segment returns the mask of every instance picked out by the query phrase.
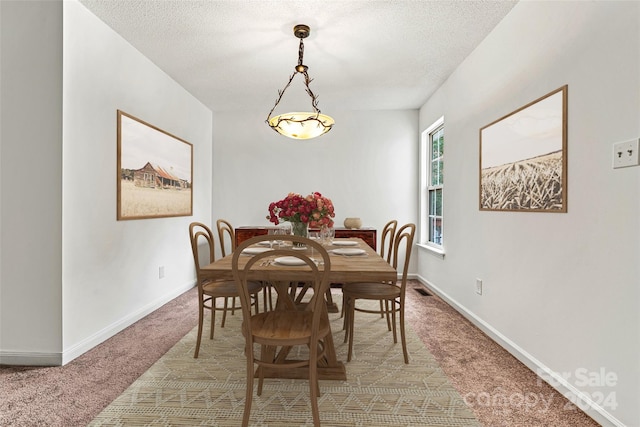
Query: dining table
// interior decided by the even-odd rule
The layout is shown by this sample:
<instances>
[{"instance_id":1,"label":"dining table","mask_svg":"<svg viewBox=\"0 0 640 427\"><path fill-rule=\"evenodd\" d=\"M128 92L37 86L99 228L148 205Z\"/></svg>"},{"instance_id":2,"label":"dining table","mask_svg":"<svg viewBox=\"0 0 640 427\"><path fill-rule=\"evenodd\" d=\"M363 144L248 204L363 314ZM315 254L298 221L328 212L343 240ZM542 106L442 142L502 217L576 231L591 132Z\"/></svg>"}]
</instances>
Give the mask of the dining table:
<instances>
[{"instance_id":1,"label":"dining table","mask_svg":"<svg viewBox=\"0 0 640 427\"><path fill-rule=\"evenodd\" d=\"M334 283L397 281L397 271L366 243L361 238L340 238L324 245L330 256L331 264L329 276L329 282ZM296 283L301 267L292 265L280 264L269 258L265 261L253 266L249 279L270 283L280 283L285 282ZM330 336L324 344L326 349L326 358L318 365L318 373L319 379L330 380L346 380L346 369L343 362L337 359L333 340ZM228 255L201 268L203 274L208 278L215 280L233 280L232 263L232 255ZM303 368L281 371L265 372L265 377L291 378L302 379L308 376L307 370ZM238 258L239 262L239 268L243 268L252 255L243 255ZM331 292L327 292L329 299ZM328 301L329 306L333 303ZM279 292L279 297L283 294Z\"/></svg>"}]
</instances>

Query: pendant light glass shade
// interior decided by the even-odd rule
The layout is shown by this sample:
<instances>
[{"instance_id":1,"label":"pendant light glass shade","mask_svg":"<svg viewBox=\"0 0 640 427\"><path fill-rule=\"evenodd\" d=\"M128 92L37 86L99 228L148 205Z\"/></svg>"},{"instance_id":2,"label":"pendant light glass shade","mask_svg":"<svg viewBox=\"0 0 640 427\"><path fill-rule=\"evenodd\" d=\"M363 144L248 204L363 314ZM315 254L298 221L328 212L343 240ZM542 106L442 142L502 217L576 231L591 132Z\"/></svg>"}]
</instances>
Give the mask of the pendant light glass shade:
<instances>
[{"instance_id":1,"label":"pendant light glass shade","mask_svg":"<svg viewBox=\"0 0 640 427\"><path fill-rule=\"evenodd\" d=\"M332 118L324 114L319 114L308 112L293 112L276 116L269 119L268 123L270 127L282 135L295 139L311 139L328 132L332 127L335 122Z\"/></svg>"},{"instance_id":2,"label":"pendant light glass shade","mask_svg":"<svg viewBox=\"0 0 640 427\"><path fill-rule=\"evenodd\" d=\"M294 28L294 35L300 39L298 64L295 68L295 72L290 77L289 81L282 91L279 91L279 95L274 106L269 113L266 122L272 129L281 134L290 138L302 140L315 138L330 131L335 122L331 117L321 113L317 106L318 103L316 95L312 92L309 86L311 80L307 72L308 68L303 62L303 58L304 48L303 39L309 36L310 28L305 25L296 25ZM305 80L306 92L311 98L311 102L314 112L292 112L270 117L277 106L294 78L298 73L302 74Z\"/></svg>"}]
</instances>

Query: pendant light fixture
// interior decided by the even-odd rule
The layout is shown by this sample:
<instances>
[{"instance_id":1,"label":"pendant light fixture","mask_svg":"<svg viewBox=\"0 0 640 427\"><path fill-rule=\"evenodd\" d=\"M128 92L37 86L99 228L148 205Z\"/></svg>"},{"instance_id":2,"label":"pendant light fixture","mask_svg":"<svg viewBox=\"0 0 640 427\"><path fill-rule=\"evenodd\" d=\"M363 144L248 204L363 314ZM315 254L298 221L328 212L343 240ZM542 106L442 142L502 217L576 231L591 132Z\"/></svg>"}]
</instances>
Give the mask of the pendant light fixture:
<instances>
[{"instance_id":1,"label":"pendant light fixture","mask_svg":"<svg viewBox=\"0 0 640 427\"><path fill-rule=\"evenodd\" d=\"M310 28L306 25L296 25L294 28L294 35L300 39L298 61L295 71L290 77L288 82L282 91L278 91L279 95L274 106L271 110L266 121L269 126L277 132L285 136L296 139L311 139L330 131L335 122L331 117L321 113L318 107L318 101L316 96L309 87L311 80L307 72L308 67L303 64L304 46L303 39L308 37L310 33ZM271 115L279 103L288 87L298 73L303 75L307 93L311 98L311 103L313 108L313 112L293 112L282 114L272 117Z\"/></svg>"}]
</instances>

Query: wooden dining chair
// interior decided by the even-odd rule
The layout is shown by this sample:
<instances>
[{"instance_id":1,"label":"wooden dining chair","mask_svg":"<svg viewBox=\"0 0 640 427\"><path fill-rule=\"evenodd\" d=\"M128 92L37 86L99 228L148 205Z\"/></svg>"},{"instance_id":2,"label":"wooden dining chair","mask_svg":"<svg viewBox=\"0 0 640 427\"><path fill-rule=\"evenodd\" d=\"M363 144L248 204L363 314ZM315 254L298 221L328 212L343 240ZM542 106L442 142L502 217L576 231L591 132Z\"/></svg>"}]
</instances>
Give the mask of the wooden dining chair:
<instances>
[{"instance_id":1,"label":"wooden dining chair","mask_svg":"<svg viewBox=\"0 0 640 427\"><path fill-rule=\"evenodd\" d=\"M226 247L227 249L226 241L229 240L230 253L234 251L236 246L235 233L234 229L230 223L230 222L224 219L217 219L216 224L217 230L219 243L221 251L221 256L224 257L227 255Z\"/></svg>"},{"instance_id":2,"label":"wooden dining chair","mask_svg":"<svg viewBox=\"0 0 640 427\"><path fill-rule=\"evenodd\" d=\"M385 224L381 233L380 256L387 261L387 263L391 264L394 244L394 240L398 222L397 220L391 220ZM384 301L380 300L380 313L381 317L384 317L386 312L384 306ZM345 311L345 301L343 298L341 316L343 318ZM391 332L390 316L388 314L387 317L388 328ZM344 322L343 329L346 329L346 322ZM342 287L348 286L350 284L342 284Z\"/></svg>"},{"instance_id":3,"label":"wooden dining chair","mask_svg":"<svg viewBox=\"0 0 640 427\"><path fill-rule=\"evenodd\" d=\"M318 402L319 388L317 365L325 355L325 344L332 336L324 294L329 288L329 275L331 267L331 261L327 252L321 244L303 237L291 235L286 235L281 237L286 247L256 254L241 267L240 259L247 256L240 254L244 248L273 238L269 236L259 236L246 240L235 251L232 260L232 269L234 278L239 291L243 316L242 330L245 338L245 353L247 360L247 382L245 406L242 426L248 426L251 412L254 384L254 375L258 377L257 395L261 396L266 369L270 372L280 370L289 371L295 368L308 367L310 398L314 426L320 426ZM280 281L272 283L278 294L276 306L271 311L254 314L249 310L250 292L249 284L252 272L258 267L265 269L265 262L270 263L279 257L286 257L289 262L298 260L300 264L299 269L285 282ZM304 304L297 304L287 290L300 282L309 283ZM301 354L309 357L290 361L291 347L302 346L309 349ZM292 242L304 243L308 248L313 248L313 260L306 252L291 250ZM263 274L269 276L269 269L278 269L277 265L270 264ZM296 353L296 357L302 357Z\"/></svg>"},{"instance_id":4,"label":"wooden dining chair","mask_svg":"<svg viewBox=\"0 0 640 427\"><path fill-rule=\"evenodd\" d=\"M236 241L234 228L229 221L222 219L217 219L216 224L221 252L221 256L223 257L227 256L227 249L226 241L229 240L230 253L234 252L236 248ZM272 295L271 288L265 283L263 283L263 298L264 310L266 311L268 305L272 306ZM231 311L233 315L235 312L235 307L236 300L235 297L232 301L232 306Z\"/></svg>"},{"instance_id":5,"label":"wooden dining chair","mask_svg":"<svg viewBox=\"0 0 640 427\"><path fill-rule=\"evenodd\" d=\"M192 222L189 226L189 232L197 279L199 306L199 315L197 341L194 354L194 358L198 357L201 341L203 326L205 309L211 311L210 340L214 337L215 315L216 311L222 311L221 327L224 327L228 309L228 299L238 297L238 291L234 281L222 281L210 280L204 276L201 267L201 258L210 263L215 262L214 247L214 237L211 229L204 224L199 222ZM258 301L257 296L262 288L261 282L251 282L249 286L249 290L251 297L249 303L249 308L253 306L258 313ZM218 307L216 303L219 297L225 301L222 307ZM201 251L200 244L204 239L204 244Z\"/></svg>"},{"instance_id":6,"label":"wooden dining chair","mask_svg":"<svg viewBox=\"0 0 640 427\"><path fill-rule=\"evenodd\" d=\"M230 254L235 250L236 243L235 238L235 232L233 227L230 222L224 219L218 219L216 222L216 226L218 235L218 239L221 252L221 257L225 257L227 254L227 239L229 242ZM231 313L235 315L236 302L236 298L231 298ZM228 300L224 303L228 305Z\"/></svg>"},{"instance_id":7,"label":"wooden dining chair","mask_svg":"<svg viewBox=\"0 0 640 427\"><path fill-rule=\"evenodd\" d=\"M347 361L351 361L353 349L355 315L356 311L379 314L380 310L367 309L355 306L358 300L377 300L383 302L383 315L390 314L394 343L397 343L396 318L399 313L400 332L405 363L409 363L405 332L405 297L409 262L416 228L415 224L410 223L403 226L398 230L394 240L393 251L393 265L397 270L400 249L404 249L404 262L400 283L377 282L369 283L350 283L343 288L343 296L345 303L345 343L348 337L349 343Z\"/></svg>"},{"instance_id":8,"label":"wooden dining chair","mask_svg":"<svg viewBox=\"0 0 640 427\"><path fill-rule=\"evenodd\" d=\"M396 232L398 221L396 220L390 220L384 227L381 234L380 256L384 259L391 264L394 245L394 240Z\"/></svg>"},{"instance_id":9,"label":"wooden dining chair","mask_svg":"<svg viewBox=\"0 0 640 427\"><path fill-rule=\"evenodd\" d=\"M391 264L392 260L395 238L396 231L398 222L397 220L390 220L383 228L381 236L381 240L380 253L381 257L387 261L387 263ZM381 299L380 303L380 307L381 317L385 316L384 302ZM386 311L388 328L391 330L391 327L389 311Z\"/></svg>"}]
</instances>

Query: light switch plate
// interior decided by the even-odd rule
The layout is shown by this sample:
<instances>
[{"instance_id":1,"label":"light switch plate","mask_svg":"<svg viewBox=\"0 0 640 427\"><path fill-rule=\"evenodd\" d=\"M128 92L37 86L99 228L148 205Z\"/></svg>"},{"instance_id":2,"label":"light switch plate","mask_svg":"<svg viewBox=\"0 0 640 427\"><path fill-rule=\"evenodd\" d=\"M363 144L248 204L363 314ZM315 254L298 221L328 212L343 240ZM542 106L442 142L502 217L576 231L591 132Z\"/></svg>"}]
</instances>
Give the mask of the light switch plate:
<instances>
[{"instance_id":1,"label":"light switch plate","mask_svg":"<svg viewBox=\"0 0 640 427\"><path fill-rule=\"evenodd\" d=\"M616 143L613 146L613 169L640 165L640 159L639 151L640 145L640 139L637 139L629 141Z\"/></svg>"}]
</instances>

